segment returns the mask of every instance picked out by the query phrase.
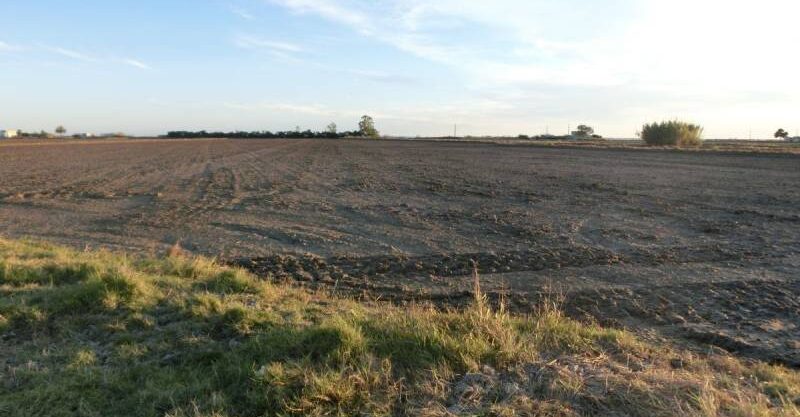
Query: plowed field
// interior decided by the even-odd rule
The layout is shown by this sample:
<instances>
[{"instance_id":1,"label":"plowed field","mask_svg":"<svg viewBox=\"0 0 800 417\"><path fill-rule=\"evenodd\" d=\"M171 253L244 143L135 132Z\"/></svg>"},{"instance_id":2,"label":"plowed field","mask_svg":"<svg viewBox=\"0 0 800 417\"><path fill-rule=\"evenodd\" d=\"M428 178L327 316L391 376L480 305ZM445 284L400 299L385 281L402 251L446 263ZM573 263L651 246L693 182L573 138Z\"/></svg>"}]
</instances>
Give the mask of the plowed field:
<instances>
[{"instance_id":1,"label":"plowed field","mask_svg":"<svg viewBox=\"0 0 800 417\"><path fill-rule=\"evenodd\" d=\"M0 142L0 235L44 239L80 247L100 247L160 253L176 242L191 251L240 263L265 276L396 301L423 300L459 305L469 299L471 263L477 262L485 289L494 296L504 293L515 309L528 309L542 297L564 294L564 307L573 315L591 318L699 346L713 345L745 355L800 366L800 155L528 147L449 142L319 140L199 140L193 141L125 140L110 142L46 143Z\"/></svg>"}]
</instances>

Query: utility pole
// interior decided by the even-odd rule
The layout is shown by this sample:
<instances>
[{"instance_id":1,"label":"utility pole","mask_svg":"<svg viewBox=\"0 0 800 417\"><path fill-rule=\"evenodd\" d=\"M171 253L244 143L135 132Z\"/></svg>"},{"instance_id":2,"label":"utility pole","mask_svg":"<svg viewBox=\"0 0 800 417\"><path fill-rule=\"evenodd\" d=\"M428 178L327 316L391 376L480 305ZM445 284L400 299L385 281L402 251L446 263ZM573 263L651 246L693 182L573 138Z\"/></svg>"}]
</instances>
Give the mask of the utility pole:
<instances>
[{"instance_id":1,"label":"utility pole","mask_svg":"<svg viewBox=\"0 0 800 417\"><path fill-rule=\"evenodd\" d=\"M454 124L453 137L456 138L457 138L457 124Z\"/></svg>"}]
</instances>

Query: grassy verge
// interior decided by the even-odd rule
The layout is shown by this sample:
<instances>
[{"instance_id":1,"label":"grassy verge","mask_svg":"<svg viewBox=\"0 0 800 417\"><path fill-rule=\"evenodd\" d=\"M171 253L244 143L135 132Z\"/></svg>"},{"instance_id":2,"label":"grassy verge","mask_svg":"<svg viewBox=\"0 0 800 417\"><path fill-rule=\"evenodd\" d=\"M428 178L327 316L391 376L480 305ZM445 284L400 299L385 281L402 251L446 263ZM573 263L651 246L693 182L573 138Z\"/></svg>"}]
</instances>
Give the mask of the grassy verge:
<instances>
[{"instance_id":1,"label":"grassy verge","mask_svg":"<svg viewBox=\"0 0 800 417\"><path fill-rule=\"evenodd\" d=\"M146 259L105 252L77 252L45 244L0 240L0 416L128 416L411 415L434 416L459 415L528 415L755 416L800 415L800 372L761 363L745 362L723 354L701 355L643 343L629 333L581 324L563 317L555 308L542 308L536 315L516 316L488 308L478 297L474 306L462 311L440 311L423 306L398 307L385 304L371 305L263 282L241 270L226 268L204 258Z\"/></svg>"}]
</instances>

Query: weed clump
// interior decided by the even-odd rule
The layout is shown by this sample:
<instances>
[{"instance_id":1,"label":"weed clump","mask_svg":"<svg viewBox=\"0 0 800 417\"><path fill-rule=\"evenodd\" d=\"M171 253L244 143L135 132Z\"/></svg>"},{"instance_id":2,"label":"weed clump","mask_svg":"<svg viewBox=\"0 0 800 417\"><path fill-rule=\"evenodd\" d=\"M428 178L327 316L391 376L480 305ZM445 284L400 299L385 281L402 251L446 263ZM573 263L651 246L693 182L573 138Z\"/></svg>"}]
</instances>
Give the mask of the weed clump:
<instances>
[{"instance_id":1,"label":"weed clump","mask_svg":"<svg viewBox=\"0 0 800 417\"><path fill-rule=\"evenodd\" d=\"M245 271L237 269L228 269L212 275L210 279L206 280L204 284L209 291L220 294L259 294L266 289L266 283L259 281Z\"/></svg>"},{"instance_id":2,"label":"weed clump","mask_svg":"<svg viewBox=\"0 0 800 417\"><path fill-rule=\"evenodd\" d=\"M655 146L699 146L702 142L702 138L703 128L700 126L675 120L657 123L645 124L642 129L640 136L648 145Z\"/></svg>"}]
</instances>

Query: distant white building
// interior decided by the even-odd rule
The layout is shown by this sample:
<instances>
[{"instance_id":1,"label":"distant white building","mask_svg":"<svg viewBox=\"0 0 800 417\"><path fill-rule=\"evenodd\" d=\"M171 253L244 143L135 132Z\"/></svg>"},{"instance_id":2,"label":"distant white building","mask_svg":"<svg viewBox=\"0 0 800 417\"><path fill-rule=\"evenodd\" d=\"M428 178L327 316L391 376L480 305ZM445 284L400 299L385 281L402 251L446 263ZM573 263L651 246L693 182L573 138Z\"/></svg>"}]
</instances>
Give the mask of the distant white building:
<instances>
[{"instance_id":1,"label":"distant white building","mask_svg":"<svg viewBox=\"0 0 800 417\"><path fill-rule=\"evenodd\" d=\"M800 143L800 136L798 136L794 137L786 138L786 141L794 143Z\"/></svg>"},{"instance_id":2,"label":"distant white building","mask_svg":"<svg viewBox=\"0 0 800 417\"><path fill-rule=\"evenodd\" d=\"M21 131L17 129L14 129L10 130L0 130L0 138L3 138L8 139L13 138L19 136L20 132Z\"/></svg>"}]
</instances>

